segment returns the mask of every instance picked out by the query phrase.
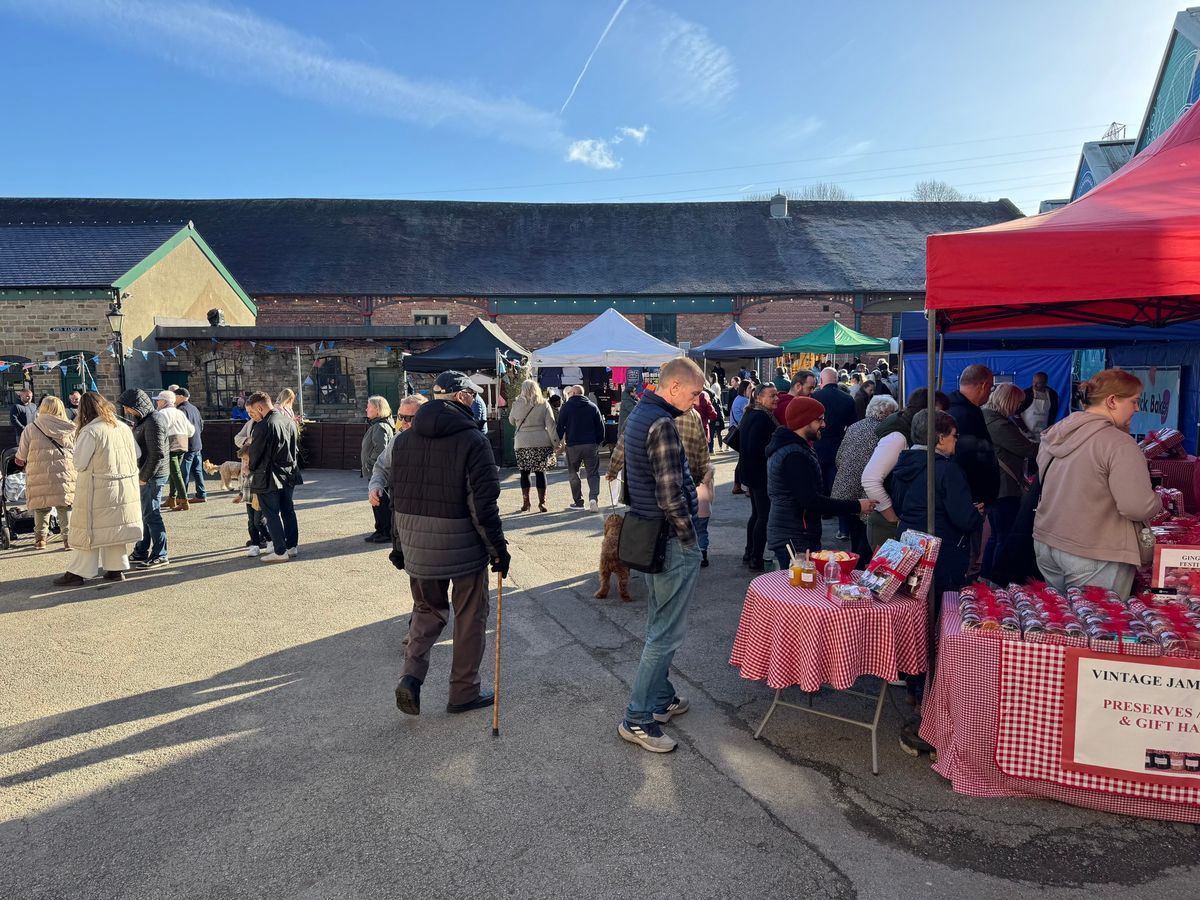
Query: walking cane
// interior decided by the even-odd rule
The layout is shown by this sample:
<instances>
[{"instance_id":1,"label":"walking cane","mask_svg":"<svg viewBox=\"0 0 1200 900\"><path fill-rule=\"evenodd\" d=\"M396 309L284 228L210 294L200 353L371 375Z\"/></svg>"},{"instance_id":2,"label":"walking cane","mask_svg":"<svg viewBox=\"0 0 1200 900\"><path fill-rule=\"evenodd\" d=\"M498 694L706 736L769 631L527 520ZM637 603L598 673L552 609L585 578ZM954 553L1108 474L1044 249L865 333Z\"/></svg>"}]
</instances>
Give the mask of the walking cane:
<instances>
[{"instance_id":1,"label":"walking cane","mask_svg":"<svg viewBox=\"0 0 1200 900\"><path fill-rule=\"evenodd\" d=\"M495 640L495 660L494 693L492 724L492 732L494 737L499 737L500 695L501 657L501 630L503 575L497 572L497 594Z\"/></svg>"}]
</instances>

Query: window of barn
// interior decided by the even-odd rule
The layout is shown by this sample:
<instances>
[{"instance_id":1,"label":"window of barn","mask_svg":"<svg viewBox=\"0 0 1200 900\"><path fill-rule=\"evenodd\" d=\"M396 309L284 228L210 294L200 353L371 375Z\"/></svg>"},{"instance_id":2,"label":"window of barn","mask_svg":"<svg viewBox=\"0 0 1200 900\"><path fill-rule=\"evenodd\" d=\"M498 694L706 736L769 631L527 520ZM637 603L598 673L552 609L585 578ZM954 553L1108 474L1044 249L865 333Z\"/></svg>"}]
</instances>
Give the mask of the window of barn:
<instances>
[{"instance_id":1,"label":"window of barn","mask_svg":"<svg viewBox=\"0 0 1200 900\"><path fill-rule=\"evenodd\" d=\"M350 360L344 356L325 356L317 359L312 373L316 388L317 403L324 405L349 405L355 403L355 390Z\"/></svg>"},{"instance_id":2,"label":"window of barn","mask_svg":"<svg viewBox=\"0 0 1200 900\"><path fill-rule=\"evenodd\" d=\"M240 376L240 362L233 356L219 356L211 359L204 364L206 398L207 406L222 409L230 409L241 391Z\"/></svg>"},{"instance_id":3,"label":"window of barn","mask_svg":"<svg viewBox=\"0 0 1200 900\"><path fill-rule=\"evenodd\" d=\"M4 394L4 402L9 405L15 404L17 400L17 394L25 385L25 372L23 365L32 362L27 357L13 355L2 355L0 359L6 366L0 373L0 382L3 386Z\"/></svg>"}]
</instances>

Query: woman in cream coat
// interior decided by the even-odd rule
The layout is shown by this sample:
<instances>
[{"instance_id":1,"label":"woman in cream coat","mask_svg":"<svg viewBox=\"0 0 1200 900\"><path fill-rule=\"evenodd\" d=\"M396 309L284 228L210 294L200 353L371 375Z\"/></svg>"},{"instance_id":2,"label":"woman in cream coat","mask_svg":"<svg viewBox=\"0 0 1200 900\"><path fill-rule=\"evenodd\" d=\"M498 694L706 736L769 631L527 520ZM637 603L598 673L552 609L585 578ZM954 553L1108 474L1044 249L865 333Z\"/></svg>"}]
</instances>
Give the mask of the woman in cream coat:
<instances>
[{"instance_id":1,"label":"woman in cream coat","mask_svg":"<svg viewBox=\"0 0 1200 900\"><path fill-rule=\"evenodd\" d=\"M554 412L545 399L536 381L529 379L523 382L519 397L513 402L508 418L514 429L514 449L519 470L523 504L520 511L527 511L531 509L530 495L531 485L530 472L534 473L538 496L538 511L546 512L546 483L545 472L554 456L554 446L557 442Z\"/></svg>"},{"instance_id":2,"label":"woman in cream coat","mask_svg":"<svg viewBox=\"0 0 1200 900\"><path fill-rule=\"evenodd\" d=\"M128 546L142 537L141 505L135 442L131 430L117 419L113 405L98 393L88 392L82 397L76 422L77 430L74 451L74 460L77 474L71 530L73 556L65 574L54 580L54 584L62 586L80 585L104 568L106 580L123 581L129 565Z\"/></svg>"}]
</instances>

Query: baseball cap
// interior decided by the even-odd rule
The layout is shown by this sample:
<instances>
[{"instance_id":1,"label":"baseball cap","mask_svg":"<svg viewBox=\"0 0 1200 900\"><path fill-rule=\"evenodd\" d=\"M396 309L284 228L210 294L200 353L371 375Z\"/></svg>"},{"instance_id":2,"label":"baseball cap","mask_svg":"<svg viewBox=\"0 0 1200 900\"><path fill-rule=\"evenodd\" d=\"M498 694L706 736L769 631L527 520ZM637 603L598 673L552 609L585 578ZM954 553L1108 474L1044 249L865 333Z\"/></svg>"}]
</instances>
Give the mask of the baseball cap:
<instances>
[{"instance_id":1,"label":"baseball cap","mask_svg":"<svg viewBox=\"0 0 1200 900\"><path fill-rule=\"evenodd\" d=\"M465 390L469 390L480 396L484 393L483 388L471 380L468 376L461 372L453 370L449 370L440 374L434 383L434 394L452 394Z\"/></svg>"},{"instance_id":2,"label":"baseball cap","mask_svg":"<svg viewBox=\"0 0 1200 900\"><path fill-rule=\"evenodd\" d=\"M170 404L174 405L177 396L172 392L168 390L162 390L153 398L157 401L164 401Z\"/></svg>"}]
</instances>

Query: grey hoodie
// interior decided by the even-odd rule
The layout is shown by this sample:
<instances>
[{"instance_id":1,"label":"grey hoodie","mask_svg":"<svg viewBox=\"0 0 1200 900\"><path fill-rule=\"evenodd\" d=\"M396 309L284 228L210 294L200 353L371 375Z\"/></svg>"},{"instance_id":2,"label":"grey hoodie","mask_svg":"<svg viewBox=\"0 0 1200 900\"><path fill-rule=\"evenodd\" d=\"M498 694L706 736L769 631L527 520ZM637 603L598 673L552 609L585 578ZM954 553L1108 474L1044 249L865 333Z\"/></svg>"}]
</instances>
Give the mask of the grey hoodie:
<instances>
[{"instance_id":1,"label":"grey hoodie","mask_svg":"<svg viewBox=\"0 0 1200 900\"><path fill-rule=\"evenodd\" d=\"M1136 533L1137 523L1151 518L1161 510L1161 501L1151 486L1147 461L1133 438L1102 415L1078 411L1043 432L1037 461L1044 485L1035 520L1034 540L1080 557L1139 565L1140 559Z\"/></svg>"}]
</instances>

